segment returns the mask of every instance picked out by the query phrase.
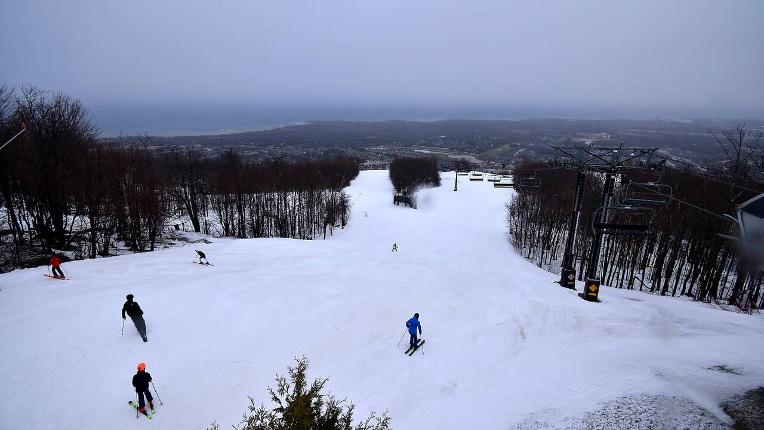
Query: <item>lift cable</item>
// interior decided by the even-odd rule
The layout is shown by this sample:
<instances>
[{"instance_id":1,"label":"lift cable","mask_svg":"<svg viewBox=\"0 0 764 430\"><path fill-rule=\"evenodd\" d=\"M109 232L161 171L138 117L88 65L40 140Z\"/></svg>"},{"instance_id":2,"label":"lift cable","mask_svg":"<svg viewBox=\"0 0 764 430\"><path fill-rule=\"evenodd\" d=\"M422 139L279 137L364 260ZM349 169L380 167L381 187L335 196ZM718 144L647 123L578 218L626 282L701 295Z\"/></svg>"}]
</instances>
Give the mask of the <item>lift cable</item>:
<instances>
[{"instance_id":1,"label":"lift cable","mask_svg":"<svg viewBox=\"0 0 764 430\"><path fill-rule=\"evenodd\" d=\"M758 190L742 185L737 185L730 182L715 178L707 174L699 173L689 170L684 170L682 171L705 179L706 179L735 187L760 194L764 192L764 191ZM703 171L703 169L696 165L692 163L681 160L676 159L666 156L660 154L656 154L656 157L659 157L669 161L680 163L701 171Z\"/></svg>"},{"instance_id":2,"label":"lift cable","mask_svg":"<svg viewBox=\"0 0 764 430\"><path fill-rule=\"evenodd\" d=\"M691 203L685 201L677 198L672 195L656 191L640 184L641 183L631 182L630 184L637 187L642 188L652 193L662 195L680 203L701 211L726 221L731 221L727 216L721 215L709 210ZM591 170L595 170L601 173L607 173L607 172L596 168L590 167Z\"/></svg>"}]
</instances>

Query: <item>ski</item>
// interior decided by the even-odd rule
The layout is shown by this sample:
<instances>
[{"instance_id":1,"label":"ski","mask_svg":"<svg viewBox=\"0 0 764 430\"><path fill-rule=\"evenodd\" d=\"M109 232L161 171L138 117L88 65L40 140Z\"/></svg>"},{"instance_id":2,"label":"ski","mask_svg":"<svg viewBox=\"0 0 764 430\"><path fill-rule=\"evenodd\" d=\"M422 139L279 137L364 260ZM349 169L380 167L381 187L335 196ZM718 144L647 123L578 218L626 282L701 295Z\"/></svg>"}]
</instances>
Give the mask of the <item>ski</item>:
<instances>
[{"instance_id":1,"label":"ski","mask_svg":"<svg viewBox=\"0 0 764 430\"><path fill-rule=\"evenodd\" d=\"M155 414L155 410L152 410L151 414L148 413L144 411L140 413L145 416L147 419L151 420L153 415ZM138 410L139 405L132 401L128 401L129 406L130 406L135 409Z\"/></svg>"},{"instance_id":2,"label":"ski","mask_svg":"<svg viewBox=\"0 0 764 430\"><path fill-rule=\"evenodd\" d=\"M413 349L410 347L409 348L404 354L408 354L410 356L414 354L419 348L420 347L424 344L425 340L421 339L419 342Z\"/></svg>"},{"instance_id":3,"label":"ski","mask_svg":"<svg viewBox=\"0 0 764 430\"><path fill-rule=\"evenodd\" d=\"M68 278L64 278L51 275L47 274L45 274L43 275L52 279L63 280L68 280Z\"/></svg>"},{"instance_id":4,"label":"ski","mask_svg":"<svg viewBox=\"0 0 764 430\"><path fill-rule=\"evenodd\" d=\"M209 263L202 263L194 261L192 262L195 264L203 265L214 266L213 264Z\"/></svg>"}]
</instances>

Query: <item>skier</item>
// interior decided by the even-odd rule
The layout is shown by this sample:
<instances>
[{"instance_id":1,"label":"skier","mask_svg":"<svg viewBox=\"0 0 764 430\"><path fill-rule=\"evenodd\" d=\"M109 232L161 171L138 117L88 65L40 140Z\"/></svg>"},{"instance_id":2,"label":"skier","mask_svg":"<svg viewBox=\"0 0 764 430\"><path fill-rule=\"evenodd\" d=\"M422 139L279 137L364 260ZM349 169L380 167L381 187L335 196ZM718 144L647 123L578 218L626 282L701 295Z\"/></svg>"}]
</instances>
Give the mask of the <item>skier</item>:
<instances>
[{"instance_id":1,"label":"skier","mask_svg":"<svg viewBox=\"0 0 764 430\"><path fill-rule=\"evenodd\" d=\"M61 261L60 257L53 253L51 256L49 265L51 266L51 270L54 278L61 279L65 278L65 275L60 267Z\"/></svg>"},{"instance_id":2,"label":"skier","mask_svg":"<svg viewBox=\"0 0 764 430\"><path fill-rule=\"evenodd\" d=\"M154 410L153 403L153 398L149 389L149 384L152 380L151 375L145 371L146 366L144 362L137 365L137 372L132 379L132 384L134 387L138 396L138 411L146 415L144 396L144 394L149 406L152 411Z\"/></svg>"},{"instance_id":3,"label":"skier","mask_svg":"<svg viewBox=\"0 0 764 430\"><path fill-rule=\"evenodd\" d=\"M394 243L392 249L391 253L392 252L398 252L398 248L397 243Z\"/></svg>"},{"instance_id":4,"label":"skier","mask_svg":"<svg viewBox=\"0 0 764 430\"><path fill-rule=\"evenodd\" d=\"M141 336L144 342L147 342L146 329L146 324L143 318L143 312L137 302L132 301L134 297L131 293L126 296L127 300L123 306L122 311L122 318L126 319L125 313L130 316L137 330Z\"/></svg>"},{"instance_id":5,"label":"skier","mask_svg":"<svg viewBox=\"0 0 764 430\"><path fill-rule=\"evenodd\" d=\"M420 314L415 313L413 317L406 322L406 326L410 335L410 348L415 348L418 344L417 333L417 329L420 336L422 332L421 325L418 319Z\"/></svg>"},{"instance_id":6,"label":"skier","mask_svg":"<svg viewBox=\"0 0 764 430\"><path fill-rule=\"evenodd\" d=\"M198 250L194 250L197 252L199 259L199 264L203 264L210 265L209 261L206 259L206 255L202 251ZM204 260L204 262L201 261Z\"/></svg>"}]
</instances>

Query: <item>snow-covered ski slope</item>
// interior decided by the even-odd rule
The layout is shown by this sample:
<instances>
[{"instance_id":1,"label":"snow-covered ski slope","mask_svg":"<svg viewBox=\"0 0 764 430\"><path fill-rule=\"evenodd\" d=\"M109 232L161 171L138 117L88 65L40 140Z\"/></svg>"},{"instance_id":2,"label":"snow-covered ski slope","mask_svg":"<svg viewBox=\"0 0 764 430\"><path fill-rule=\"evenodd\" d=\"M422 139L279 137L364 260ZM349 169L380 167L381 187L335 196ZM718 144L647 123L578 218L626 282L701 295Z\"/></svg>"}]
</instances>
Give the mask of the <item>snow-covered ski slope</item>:
<instances>
[{"instance_id":1,"label":"snow-covered ski slope","mask_svg":"<svg viewBox=\"0 0 764 430\"><path fill-rule=\"evenodd\" d=\"M72 279L66 283L43 277L46 268L19 270L0 277L0 429L203 429L215 419L224 429L237 422L248 403L247 395L266 402L266 389L295 357L305 355L311 360L310 377L329 377L328 391L356 402L359 415L389 409L395 429L505 429L530 415L552 422L597 408L603 402L628 394L651 393L683 396L722 416L717 404L725 395L764 383L764 321L761 317L722 311L705 304L605 288L599 293L603 303L588 303L553 282L558 276L538 269L515 253L505 236L504 205L511 191L460 178L459 191L453 193L453 174L444 174L442 187L418 192L418 210L393 206L391 188L386 171L362 172L348 190L354 201L350 226L329 240L220 240L142 254L64 264ZM135 397L130 381L138 362L146 362L164 404L152 421L138 420L125 403ZM133 293L145 312L149 341L144 345L128 318L122 337L120 311L126 293ZM396 345L404 331L404 322L419 311L426 345L411 358L403 354L408 338ZM204 249L214 267L191 264L194 247ZM708 369L720 365L735 369L740 375ZM400 252L390 252L395 241Z\"/></svg>"}]
</instances>

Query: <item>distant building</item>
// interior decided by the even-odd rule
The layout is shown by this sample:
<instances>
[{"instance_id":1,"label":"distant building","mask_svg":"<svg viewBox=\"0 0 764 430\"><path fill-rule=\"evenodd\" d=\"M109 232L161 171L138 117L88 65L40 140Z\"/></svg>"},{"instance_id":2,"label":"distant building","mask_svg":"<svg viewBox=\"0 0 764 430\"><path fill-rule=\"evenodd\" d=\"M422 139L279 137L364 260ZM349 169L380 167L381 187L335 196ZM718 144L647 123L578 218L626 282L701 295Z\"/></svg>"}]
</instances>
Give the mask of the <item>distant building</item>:
<instances>
[{"instance_id":1,"label":"distant building","mask_svg":"<svg viewBox=\"0 0 764 430\"><path fill-rule=\"evenodd\" d=\"M606 140L610 138L609 134L607 133L601 133L581 132L577 132L576 135L577 138L592 140Z\"/></svg>"}]
</instances>

